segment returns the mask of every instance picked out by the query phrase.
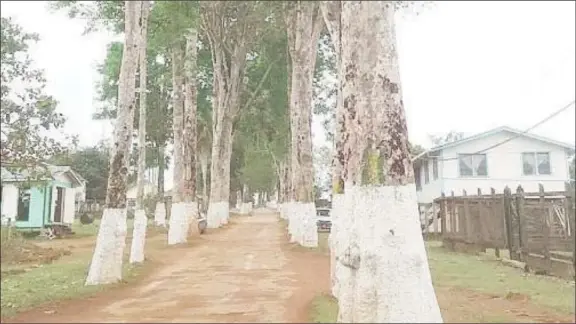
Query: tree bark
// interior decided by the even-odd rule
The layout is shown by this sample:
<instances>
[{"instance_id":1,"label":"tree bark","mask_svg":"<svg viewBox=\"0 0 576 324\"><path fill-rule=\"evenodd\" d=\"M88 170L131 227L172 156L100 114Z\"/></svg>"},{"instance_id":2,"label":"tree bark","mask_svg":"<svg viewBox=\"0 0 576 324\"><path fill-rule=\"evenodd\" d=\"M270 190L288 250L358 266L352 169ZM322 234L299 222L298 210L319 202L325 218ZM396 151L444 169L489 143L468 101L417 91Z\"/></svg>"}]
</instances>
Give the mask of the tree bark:
<instances>
[{"instance_id":1,"label":"tree bark","mask_svg":"<svg viewBox=\"0 0 576 324\"><path fill-rule=\"evenodd\" d=\"M155 215L155 222L154 220L156 226L166 226L166 209L164 193L165 169L165 146L161 144L158 148L158 182L157 187L158 195L156 204Z\"/></svg>"},{"instance_id":2,"label":"tree bark","mask_svg":"<svg viewBox=\"0 0 576 324\"><path fill-rule=\"evenodd\" d=\"M139 110L138 148L137 194L133 233L129 263L140 263L144 261L144 250L146 235L147 219L146 212L144 208L144 188L146 165L146 120L147 78L147 33L148 19L150 8L150 1L140 1L141 21L139 33L139 62L140 74L139 101L140 105Z\"/></svg>"},{"instance_id":3,"label":"tree bark","mask_svg":"<svg viewBox=\"0 0 576 324\"><path fill-rule=\"evenodd\" d=\"M239 97L243 80L246 52L246 48L241 44L237 46L231 54L227 54L218 40L212 39L211 44L214 68L213 89L215 101L213 105L213 138L211 164L210 199L207 217L207 228L216 228L228 222L229 214L230 166L232 150L232 138L233 122L239 110Z\"/></svg>"},{"instance_id":4,"label":"tree bark","mask_svg":"<svg viewBox=\"0 0 576 324\"><path fill-rule=\"evenodd\" d=\"M96 245L86 280L86 285L92 285L112 283L122 279L122 260L127 229L126 220L126 193L128 169L132 140L133 118L135 103L135 78L138 65L138 35L141 7L139 1L125 1L125 32L124 49L119 79L119 88L117 116L114 132L114 143L111 154L106 203L96 242Z\"/></svg>"},{"instance_id":5,"label":"tree bark","mask_svg":"<svg viewBox=\"0 0 576 324\"><path fill-rule=\"evenodd\" d=\"M394 16L394 5L389 2L342 2L341 29L341 49L342 89L344 116L344 135L347 139L343 146L344 212L352 214L351 233L347 239L345 251L339 251L338 259L343 266L349 269L348 276L343 275L339 293L339 322L374 322L378 323L409 322L443 322L433 288L417 210L416 192L408 147L408 136L402 98L396 44Z\"/></svg>"},{"instance_id":6,"label":"tree bark","mask_svg":"<svg viewBox=\"0 0 576 324\"><path fill-rule=\"evenodd\" d=\"M172 47L172 66L173 100L173 138L174 136L173 155L174 166L173 179L172 200L169 224L168 240L168 244L171 245L182 243L183 234L181 229L185 227L185 217L186 213L183 198L184 163L183 149L184 115L184 78L182 74L183 66L183 51L181 42L177 41Z\"/></svg>"},{"instance_id":7,"label":"tree bark","mask_svg":"<svg viewBox=\"0 0 576 324\"><path fill-rule=\"evenodd\" d=\"M296 8L289 13L287 21L289 48L292 66L290 102L292 139L291 147L292 151L292 174L296 206L296 211L292 217L296 224L293 228L292 240L304 246L311 247L317 246L318 241L313 189L313 172L311 126L312 112L313 81L316 59L318 38L323 27L323 19L317 2L310 2L299 1L295 3Z\"/></svg>"},{"instance_id":8,"label":"tree bark","mask_svg":"<svg viewBox=\"0 0 576 324\"><path fill-rule=\"evenodd\" d=\"M344 183L342 177L342 165L341 158L343 154L343 147L345 138L343 130L344 120L342 97L342 90L339 86L337 97L336 114L336 122L334 150L334 155L332 161L332 193L331 230L329 236L332 295L337 298L339 289L339 279L338 275L347 269L341 269L337 257L339 253L337 252L341 247L341 242L346 242L348 238L339 239L340 236L348 234L348 229L340 230L339 220L343 217L350 218L351 214L342 214L342 210ZM341 1L320 1L320 7L335 50L338 79L342 80L340 65L341 48L340 43L341 21ZM345 221L349 223L349 219Z\"/></svg>"},{"instance_id":9,"label":"tree bark","mask_svg":"<svg viewBox=\"0 0 576 324\"><path fill-rule=\"evenodd\" d=\"M183 228L183 237L184 242L189 234L194 237L199 235L198 226L198 205L196 197L196 192L197 130L197 51L198 31L194 28L190 28L186 36L186 41L185 64L184 68L185 76L185 97L184 120L185 124L183 137L184 141L183 151L184 169L183 194L183 200L186 205L185 209L186 211L187 229Z\"/></svg>"}]
</instances>

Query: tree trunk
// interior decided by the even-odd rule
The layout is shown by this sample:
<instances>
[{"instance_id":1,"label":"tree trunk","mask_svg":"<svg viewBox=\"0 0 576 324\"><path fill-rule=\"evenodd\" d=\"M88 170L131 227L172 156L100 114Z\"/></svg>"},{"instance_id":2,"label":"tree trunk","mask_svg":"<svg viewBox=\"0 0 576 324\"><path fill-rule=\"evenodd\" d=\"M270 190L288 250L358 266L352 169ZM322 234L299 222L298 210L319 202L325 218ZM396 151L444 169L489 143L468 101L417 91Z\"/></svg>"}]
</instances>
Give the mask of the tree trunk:
<instances>
[{"instance_id":1,"label":"tree trunk","mask_svg":"<svg viewBox=\"0 0 576 324\"><path fill-rule=\"evenodd\" d=\"M209 152L206 150L200 149L199 154L200 165L202 176L202 199L203 203L202 212L203 213L207 212L205 211L208 199L208 187L207 183L208 177L208 164Z\"/></svg>"},{"instance_id":2,"label":"tree trunk","mask_svg":"<svg viewBox=\"0 0 576 324\"><path fill-rule=\"evenodd\" d=\"M146 165L146 108L147 76L147 33L148 19L150 8L150 1L140 1L141 7L141 24L139 32L139 58L140 76L139 101L140 105L139 110L138 147L137 195L135 212L133 234L129 262L132 263L140 263L144 261L144 249L146 236L147 218L146 212L144 208L144 188Z\"/></svg>"},{"instance_id":3,"label":"tree trunk","mask_svg":"<svg viewBox=\"0 0 576 324\"><path fill-rule=\"evenodd\" d=\"M290 102L292 138L292 174L296 203L291 222L294 221L292 240L306 247L317 247L318 241L313 188L313 169L311 128L313 84L318 39L323 26L323 21L317 2L309 2L299 1L295 4L296 9L291 12L287 20L290 53L292 69Z\"/></svg>"},{"instance_id":4,"label":"tree trunk","mask_svg":"<svg viewBox=\"0 0 576 324\"><path fill-rule=\"evenodd\" d=\"M127 229L126 220L126 193L128 169L132 140L133 118L135 103L135 78L138 65L138 36L141 7L139 1L125 1L125 38L119 82L119 90L117 116L114 133L114 144L112 148L106 202L97 238L96 245L86 280L86 285L92 285L112 283L122 279L122 260Z\"/></svg>"},{"instance_id":5,"label":"tree trunk","mask_svg":"<svg viewBox=\"0 0 576 324\"><path fill-rule=\"evenodd\" d=\"M244 183L242 190L242 195L240 203L240 209L239 214L242 215L249 215L252 211L252 204L251 193L248 186Z\"/></svg>"},{"instance_id":6,"label":"tree trunk","mask_svg":"<svg viewBox=\"0 0 576 324\"><path fill-rule=\"evenodd\" d=\"M235 47L233 53L228 57L218 40L211 39L211 46L214 70L213 85L213 97L215 101L213 105L213 135L211 167L210 201L207 216L207 228L216 228L228 223L229 213L230 181L230 168L232 149L232 138L233 122L237 115L239 108L240 93L243 80L244 68L246 60L246 50L243 43Z\"/></svg>"},{"instance_id":7,"label":"tree trunk","mask_svg":"<svg viewBox=\"0 0 576 324\"><path fill-rule=\"evenodd\" d=\"M345 237L339 240L340 236L348 234L348 230L340 230L339 220L343 217L351 218L350 214L342 214L342 209L344 184L342 178L342 165L341 158L343 154L344 134L343 130L344 114L342 100L342 90L340 86L338 92L336 110L335 148L332 163L332 191L331 230L329 235L331 280L332 295L338 299L339 283L338 274L348 269L342 269L337 259L338 250L342 248L341 243L349 241ZM341 18L341 1L320 1L320 7L335 50L338 79L342 80L340 65L341 48L340 44Z\"/></svg>"},{"instance_id":8,"label":"tree trunk","mask_svg":"<svg viewBox=\"0 0 576 324\"><path fill-rule=\"evenodd\" d=\"M352 215L351 233L344 251L339 251L338 260L350 270L349 277L342 276L339 294L339 322L368 322L383 323L406 322L412 323L423 322L431 323L443 322L433 288L417 210L416 193L408 147L408 137L401 92L394 24L394 6L388 2L342 2L341 31L341 55L343 108L345 116L343 132L348 139L343 148L343 177L345 184L344 199L345 211Z\"/></svg>"},{"instance_id":9,"label":"tree trunk","mask_svg":"<svg viewBox=\"0 0 576 324\"><path fill-rule=\"evenodd\" d=\"M161 144L158 148L158 185L157 183L158 191L158 195L156 204L155 215L155 225L166 227L166 208L164 195L165 163L165 146Z\"/></svg>"},{"instance_id":10,"label":"tree trunk","mask_svg":"<svg viewBox=\"0 0 576 324\"><path fill-rule=\"evenodd\" d=\"M183 242L183 235L182 230L186 225L186 212L182 197L183 190L184 170L183 144L184 112L184 97L183 93L184 83L184 79L182 75L183 65L183 52L181 43L178 42L172 46L173 109L173 136L174 134L173 156L174 166L173 179L172 200L169 224L168 241L168 245L178 244Z\"/></svg>"},{"instance_id":11,"label":"tree trunk","mask_svg":"<svg viewBox=\"0 0 576 324\"><path fill-rule=\"evenodd\" d=\"M185 73L185 97L184 120L185 123L183 141L184 139L183 154L184 171L183 190L183 201L185 205L185 227L182 228L182 236L183 242L186 242L188 235L195 237L199 235L198 224L198 205L196 197L196 181L197 125L196 119L197 111L197 47L198 33L196 29L190 28L186 36L186 47L184 73Z\"/></svg>"}]
</instances>

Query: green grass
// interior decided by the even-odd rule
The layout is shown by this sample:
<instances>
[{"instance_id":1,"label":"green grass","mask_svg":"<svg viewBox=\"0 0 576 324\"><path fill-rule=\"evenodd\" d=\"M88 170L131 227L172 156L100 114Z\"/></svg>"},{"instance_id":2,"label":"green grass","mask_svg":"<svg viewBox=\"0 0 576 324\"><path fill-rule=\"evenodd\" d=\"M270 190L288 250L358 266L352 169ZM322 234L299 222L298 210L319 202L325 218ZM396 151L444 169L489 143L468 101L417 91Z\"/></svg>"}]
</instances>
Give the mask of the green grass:
<instances>
[{"instance_id":1,"label":"green grass","mask_svg":"<svg viewBox=\"0 0 576 324\"><path fill-rule=\"evenodd\" d=\"M575 288L573 284L565 280L547 276L526 275L521 270L506 266L489 257L450 252L442 248L437 244L428 244L428 256L433 279L435 286L453 286L465 288L489 294L504 296L511 292L518 293L529 296L531 300L537 304L563 312L570 313L574 311Z\"/></svg>"},{"instance_id":2,"label":"green grass","mask_svg":"<svg viewBox=\"0 0 576 324\"><path fill-rule=\"evenodd\" d=\"M111 286L88 286L84 285L92 253L88 252L69 256L51 264L46 264L31 268L22 273L2 277L1 294L1 312L3 317L11 316L21 311L38 306L45 303L76 298L93 294ZM124 282L130 282L143 271L143 266L132 266L124 262Z\"/></svg>"},{"instance_id":3,"label":"green grass","mask_svg":"<svg viewBox=\"0 0 576 324\"><path fill-rule=\"evenodd\" d=\"M100 220L96 218L92 224L81 224L79 219L75 219L74 223L72 225L72 230L75 234L71 237L82 237L97 236L98 232ZM134 223L134 219L127 219L127 228L130 233L133 228ZM149 221L149 225L153 222Z\"/></svg>"},{"instance_id":4,"label":"green grass","mask_svg":"<svg viewBox=\"0 0 576 324\"><path fill-rule=\"evenodd\" d=\"M530 275L526 275L520 270L503 265L492 257L486 256L479 256L450 252L442 248L439 242L427 242L428 258L435 287L459 287L483 293L504 297L510 293L515 293L528 296L532 303L563 314L574 314L574 308L575 292L574 283L553 277ZM330 296L323 294L315 298L311 310L311 320L316 323L335 323L337 315L337 301ZM485 314L473 320L485 323L502 323L520 321L509 314L493 313ZM319 250L325 250L326 237L319 237Z\"/></svg>"},{"instance_id":5,"label":"green grass","mask_svg":"<svg viewBox=\"0 0 576 324\"><path fill-rule=\"evenodd\" d=\"M323 294L316 297L315 298L312 303L312 311L311 318L313 323L336 323L338 310L337 300L333 297L326 294Z\"/></svg>"}]
</instances>

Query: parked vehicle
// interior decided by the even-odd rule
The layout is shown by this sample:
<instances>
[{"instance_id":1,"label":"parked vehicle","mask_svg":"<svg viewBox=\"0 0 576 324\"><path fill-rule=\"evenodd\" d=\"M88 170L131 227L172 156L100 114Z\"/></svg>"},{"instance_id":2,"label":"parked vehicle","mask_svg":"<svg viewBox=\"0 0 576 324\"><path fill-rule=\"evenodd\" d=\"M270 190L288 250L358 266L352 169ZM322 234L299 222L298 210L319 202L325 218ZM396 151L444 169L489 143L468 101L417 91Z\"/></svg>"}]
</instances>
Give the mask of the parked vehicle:
<instances>
[{"instance_id":1,"label":"parked vehicle","mask_svg":"<svg viewBox=\"0 0 576 324\"><path fill-rule=\"evenodd\" d=\"M318 208L316 209L317 219L317 223L318 231L321 232L330 232L331 226L332 225L330 216L331 210L332 209L326 208Z\"/></svg>"}]
</instances>

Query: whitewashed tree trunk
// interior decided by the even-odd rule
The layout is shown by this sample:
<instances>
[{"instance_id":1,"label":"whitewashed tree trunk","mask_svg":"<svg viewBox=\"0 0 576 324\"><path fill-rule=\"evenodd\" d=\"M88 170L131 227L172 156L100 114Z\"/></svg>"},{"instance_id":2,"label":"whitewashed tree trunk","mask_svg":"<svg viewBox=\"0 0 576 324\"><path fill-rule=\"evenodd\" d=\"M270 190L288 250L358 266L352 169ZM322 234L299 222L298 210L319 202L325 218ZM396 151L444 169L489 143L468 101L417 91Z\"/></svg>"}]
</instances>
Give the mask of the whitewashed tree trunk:
<instances>
[{"instance_id":1,"label":"whitewashed tree trunk","mask_svg":"<svg viewBox=\"0 0 576 324\"><path fill-rule=\"evenodd\" d=\"M235 46L232 55L228 58L223 47L222 40L213 35L208 37L210 39L214 70L213 85L213 96L214 100L213 107L213 138L211 164L210 199L207 216L207 228L216 228L228 223L229 215L230 180L230 166L232 150L232 139L233 123L239 111L240 97L246 60L246 51L245 44L240 43Z\"/></svg>"},{"instance_id":2,"label":"whitewashed tree trunk","mask_svg":"<svg viewBox=\"0 0 576 324\"><path fill-rule=\"evenodd\" d=\"M202 176L202 200L204 204L207 204L208 198L208 185L207 181L208 177L208 165L209 151L202 149L199 150L199 155L200 165ZM203 213L206 210L202 210Z\"/></svg>"},{"instance_id":3,"label":"whitewashed tree trunk","mask_svg":"<svg viewBox=\"0 0 576 324\"><path fill-rule=\"evenodd\" d=\"M187 31L186 38L185 65L184 64L185 82L184 129L183 140L183 158L184 174L182 190L182 196L185 207L185 213L182 231L181 243L186 242L189 235L195 237L199 235L198 224L198 204L196 200L196 178L197 124L196 120L197 110L197 48L198 32L194 27Z\"/></svg>"},{"instance_id":4,"label":"whitewashed tree trunk","mask_svg":"<svg viewBox=\"0 0 576 324\"><path fill-rule=\"evenodd\" d=\"M396 45L393 2L342 2L341 23L341 56L343 108L345 112L344 131L348 138L343 149L344 204L352 216L349 238L344 250L339 252L338 259L348 270L348 274L342 275L338 293L340 310L338 321L350 323L359 322L390 323L400 322L409 323L440 323L442 319L432 284L425 247L421 233L412 168L408 150L408 136L402 100Z\"/></svg>"},{"instance_id":5,"label":"whitewashed tree trunk","mask_svg":"<svg viewBox=\"0 0 576 324\"><path fill-rule=\"evenodd\" d=\"M172 66L173 100L173 136L174 134L173 155L174 166L173 177L172 202L169 222L168 241L168 245L183 243L182 238L185 234L181 231L188 226L186 220L186 207L183 202L182 191L183 193L184 167L183 145L184 121L184 96L183 92L184 86L184 79L182 74L183 68L183 51L181 42L177 42L172 47Z\"/></svg>"},{"instance_id":6,"label":"whitewashed tree trunk","mask_svg":"<svg viewBox=\"0 0 576 324\"><path fill-rule=\"evenodd\" d=\"M106 201L93 255L85 285L93 285L113 283L122 279L122 267L127 227L126 220L126 194L127 178L132 139L133 120L135 105L135 80L138 64L138 36L140 16L140 3L136 1L125 1L125 34L124 49L119 79L119 92L117 116L114 132L114 144L112 148Z\"/></svg>"},{"instance_id":7,"label":"whitewashed tree trunk","mask_svg":"<svg viewBox=\"0 0 576 324\"><path fill-rule=\"evenodd\" d=\"M340 230L339 219L343 217L351 218L351 214L342 214L343 191L342 166L341 160L343 153L342 147L345 139L343 129L344 116L341 87L339 87L337 96L335 140L334 146L335 148L332 163L332 178L333 188L332 192L331 229L329 237L330 256L332 293L334 297L338 298L338 285L339 279L337 274L342 273L337 268L341 266L337 259L339 244L339 236L348 234L347 229ZM340 66L340 53L341 49L340 45L341 5L341 1L321 1L320 6L325 24L330 34L333 46L335 50L338 79L342 81L342 76ZM348 240L344 237L343 242Z\"/></svg>"},{"instance_id":8,"label":"whitewashed tree trunk","mask_svg":"<svg viewBox=\"0 0 576 324\"><path fill-rule=\"evenodd\" d=\"M296 201L291 221L296 222L292 227L292 241L298 242L301 246L312 247L317 246L318 240L313 189L313 172L311 127L313 84L318 39L323 26L323 19L317 2L298 1L293 5L297 6L288 14L287 21L289 49L292 69L290 102L292 142L292 176L295 189L295 197Z\"/></svg>"},{"instance_id":9,"label":"whitewashed tree trunk","mask_svg":"<svg viewBox=\"0 0 576 324\"><path fill-rule=\"evenodd\" d=\"M164 162L165 157L164 155L165 149L164 145L158 148L158 194L155 211L154 224L157 226L166 227L166 208L164 196Z\"/></svg>"},{"instance_id":10,"label":"whitewashed tree trunk","mask_svg":"<svg viewBox=\"0 0 576 324\"><path fill-rule=\"evenodd\" d=\"M144 207L144 189L146 165L146 120L147 76L147 33L148 19L150 8L150 1L140 1L141 7L141 24L139 32L139 61L140 73L139 101L140 105L139 110L138 147L137 195L135 210L133 234L132 239L129 261L131 263L140 263L144 261L144 250L146 237L147 217Z\"/></svg>"}]
</instances>

